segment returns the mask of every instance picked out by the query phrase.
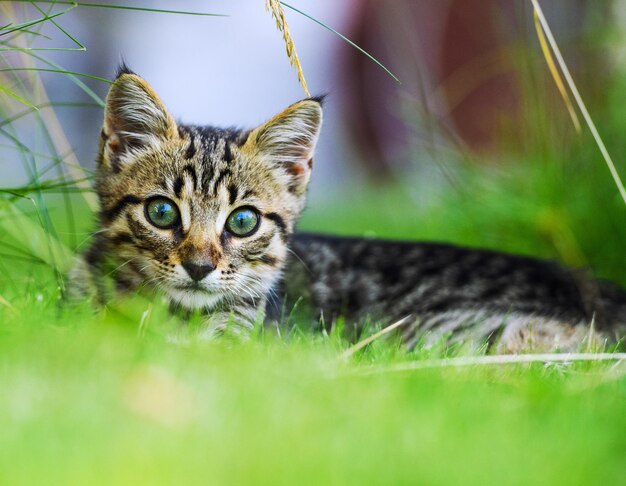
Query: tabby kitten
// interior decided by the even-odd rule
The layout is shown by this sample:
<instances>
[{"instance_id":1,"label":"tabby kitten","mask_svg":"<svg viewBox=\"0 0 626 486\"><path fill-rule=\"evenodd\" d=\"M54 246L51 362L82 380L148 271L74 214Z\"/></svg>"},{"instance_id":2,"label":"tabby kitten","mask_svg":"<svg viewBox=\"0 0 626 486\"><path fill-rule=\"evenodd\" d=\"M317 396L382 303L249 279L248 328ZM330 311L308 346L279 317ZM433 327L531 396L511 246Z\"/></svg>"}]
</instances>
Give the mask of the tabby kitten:
<instances>
[{"instance_id":1,"label":"tabby kitten","mask_svg":"<svg viewBox=\"0 0 626 486\"><path fill-rule=\"evenodd\" d=\"M281 318L281 314L304 296L315 322L331 323L341 315L357 329L369 317L383 323L406 317L403 336L409 346L451 334L454 339L495 344L500 351L515 352L532 349L576 350L586 339L595 343L614 342L626 329L626 292L609 283L593 280L552 263L499 253L431 243L407 243L301 234L294 234L294 226L303 208L315 147L322 121L321 99L309 98L295 104L251 131L184 125L176 122L147 82L123 66L107 96L97 167L96 189L101 203L100 228L93 242L72 273L74 295L94 293L103 302L107 297L104 275L113 275L118 290L135 291L142 288L159 288L175 307L206 314L206 334L228 331L247 335L257 321Z\"/></svg>"}]
</instances>

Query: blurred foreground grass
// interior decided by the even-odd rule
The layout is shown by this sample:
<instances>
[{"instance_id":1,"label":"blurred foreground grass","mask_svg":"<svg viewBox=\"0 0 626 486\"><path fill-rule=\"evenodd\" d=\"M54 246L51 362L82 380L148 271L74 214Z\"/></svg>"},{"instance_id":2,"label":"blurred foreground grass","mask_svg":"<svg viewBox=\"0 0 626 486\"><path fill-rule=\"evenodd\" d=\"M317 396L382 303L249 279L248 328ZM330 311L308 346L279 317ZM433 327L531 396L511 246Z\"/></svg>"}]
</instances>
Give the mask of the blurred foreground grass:
<instances>
[{"instance_id":1,"label":"blurred foreground grass","mask_svg":"<svg viewBox=\"0 0 626 486\"><path fill-rule=\"evenodd\" d=\"M18 326L2 326L0 337L0 484L622 484L626 446L626 380L623 364L613 370L608 364L544 365L456 368L359 376L361 363L383 364L422 357L397 353L389 343L379 343L349 363L337 359L342 345L331 338L295 339L288 343L267 337L242 346L223 342L174 346L151 332L139 338L133 326L120 326L118 319L73 322L52 326L45 303L33 302Z\"/></svg>"}]
</instances>

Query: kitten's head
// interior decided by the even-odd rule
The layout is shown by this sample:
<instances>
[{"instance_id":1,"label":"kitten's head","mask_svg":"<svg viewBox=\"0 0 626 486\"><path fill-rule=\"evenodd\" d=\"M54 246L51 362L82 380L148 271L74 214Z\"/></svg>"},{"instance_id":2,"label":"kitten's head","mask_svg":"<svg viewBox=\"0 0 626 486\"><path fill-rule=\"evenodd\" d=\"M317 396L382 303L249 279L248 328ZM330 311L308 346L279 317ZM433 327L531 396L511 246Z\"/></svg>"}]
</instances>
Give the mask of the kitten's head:
<instances>
[{"instance_id":1,"label":"kitten's head","mask_svg":"<svg viewBox=\"0 0 626 486\"><path fill-rule=\"evenodd\" d=\"M188 308L212 308L220 302L227 302L247 296L251 300L264 296L275 281L286 257L288 240L303 206L312 165L312 159L322 120L321 100L307 99L296 103L257 128L246 131L181 125L176 122L148 83L124 68L113 84L106 99L105 116L98 160L96 189L101 200L101 224L112 251L149 282L164 290L173 300Z\"/></svg>"}]
</instances>

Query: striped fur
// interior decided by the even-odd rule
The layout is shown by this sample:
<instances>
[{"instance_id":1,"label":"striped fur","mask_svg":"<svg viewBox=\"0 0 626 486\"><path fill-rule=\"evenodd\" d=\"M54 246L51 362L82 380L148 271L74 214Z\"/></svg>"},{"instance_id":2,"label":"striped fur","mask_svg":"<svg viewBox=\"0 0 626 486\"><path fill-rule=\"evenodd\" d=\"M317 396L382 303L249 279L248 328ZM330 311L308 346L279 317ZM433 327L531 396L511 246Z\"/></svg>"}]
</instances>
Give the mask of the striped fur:
<instances>
[{"instance_id":1,"label":"striped fur","mask_svg":"<svg viewBox=\"0 0 626 486\"><path fill-rule=\"evenodd\" d=\"M626 335L626 291L611 283L593 279L584 272L574 272L555 263L531 258L437 243L387 241L306 234L297 234L292 239L292 255L287 265L281 294L286 294L287 302L283 307L289 310L303 295L314 312L315 322L321 321L330 328L339 316L345 318L352 335L357 338L362 323L372 319L383 324L407 318L402 330L402 339L411 348L417 343L431 344L443 338L476 346L485 345L502 352L541 351L573 351L616 343ZM281 309L274 309L278 316Z\"/></svg>"}]
</instances>

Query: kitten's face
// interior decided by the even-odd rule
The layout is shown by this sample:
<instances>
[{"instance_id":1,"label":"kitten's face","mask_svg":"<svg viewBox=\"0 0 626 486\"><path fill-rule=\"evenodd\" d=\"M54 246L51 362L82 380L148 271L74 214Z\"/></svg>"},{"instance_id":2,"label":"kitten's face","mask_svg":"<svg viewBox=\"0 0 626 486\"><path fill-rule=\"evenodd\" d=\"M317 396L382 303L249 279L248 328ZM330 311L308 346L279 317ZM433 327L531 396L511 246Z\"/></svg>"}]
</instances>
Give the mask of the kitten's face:
<instances>
[{"instance_id":1,"label":"kitten's face","mask_svg":"<svg viewBox=\"0 0 626 486\"><path fill-rule=\"evenodd\" d=\"M276 280L287 253L287 241L304 203L304 196L310 173L313 151L321 123L321 107L318 101L306 100L295 104L263 125L249 132L177 125L147 83L136 75L125 73L118 77L108 94L98 168L97 190L102 204L102 225L115 255L145 280L163 290L175 301L188 308L210 308L244 298L252 302L263 299Z\"/></svg>"}]
</instances>

